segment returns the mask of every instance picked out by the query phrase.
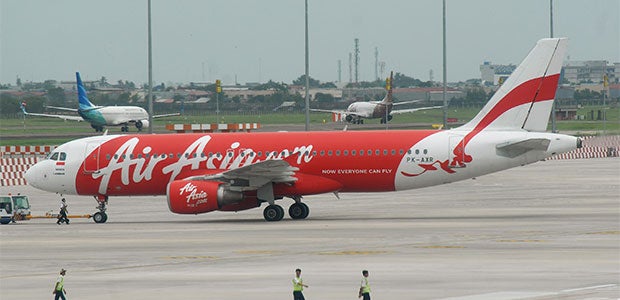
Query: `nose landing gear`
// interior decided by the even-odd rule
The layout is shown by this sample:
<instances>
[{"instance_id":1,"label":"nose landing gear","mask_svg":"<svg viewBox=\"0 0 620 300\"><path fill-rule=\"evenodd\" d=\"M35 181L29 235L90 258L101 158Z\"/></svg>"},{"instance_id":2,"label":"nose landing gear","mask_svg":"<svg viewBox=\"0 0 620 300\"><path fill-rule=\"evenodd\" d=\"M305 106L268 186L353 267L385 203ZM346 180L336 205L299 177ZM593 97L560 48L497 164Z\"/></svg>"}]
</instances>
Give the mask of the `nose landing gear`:
<instances>
[{"instance_id":1,"label":"nose landing gear","mask_svg":"<svg viewBox=\"0 0 620 300\"><path fill-rule=\"evenodd\" d=\"M96 212L93 216L93 220L97 223L104 223L106 222L108 217L106 213L105 214L106 209L106 205L108 201L108 196L98 195L100 196L95 196L95 200L98 202L98 206L96 207L99 211L100 212Z\"/></svg>"}]
</instances>

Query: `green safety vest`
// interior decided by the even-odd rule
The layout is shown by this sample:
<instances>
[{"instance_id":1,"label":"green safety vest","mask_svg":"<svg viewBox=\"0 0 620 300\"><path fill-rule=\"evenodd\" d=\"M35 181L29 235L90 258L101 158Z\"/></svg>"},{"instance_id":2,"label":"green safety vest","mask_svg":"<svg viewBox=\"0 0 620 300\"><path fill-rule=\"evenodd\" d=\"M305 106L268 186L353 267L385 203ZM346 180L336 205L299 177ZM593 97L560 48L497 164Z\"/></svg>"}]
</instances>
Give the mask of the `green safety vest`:
<instances>
[{"instance_id":1,"label":"green safety vest","mask_svg":"<svg viewBox=\"0 0 620 300\"><path fill-rule=\"evenodd\" d=\"M56 290L57 291L62 291L64 286L64 278L65 277L61 276L59 277L59 281L57 281Z\"/></svg>"},{"instance_id":2,"label":"green safety vest","mask_svg":"<svg viewBox=\"0 0 620 300\"><path fill-rule=\"evenodd\" d=\"M301 277L299 277L292 280L293 284L293 291L303 291L303 281ZM296 279L298 279L298 282L295 280Z\"/></svg>"},{"instance_id":3,"label":"green safety vest","mask_svg":"<svg viewBox=\"0 0 620 300\"><path fill-rule=\"evenodd\" d=\"M365 277L363 277L363 282L364 282L362 286L362 293L370 293L371 289L370 288L370 284L369 286L368 279Z\"/></svg>"}]
</instances>

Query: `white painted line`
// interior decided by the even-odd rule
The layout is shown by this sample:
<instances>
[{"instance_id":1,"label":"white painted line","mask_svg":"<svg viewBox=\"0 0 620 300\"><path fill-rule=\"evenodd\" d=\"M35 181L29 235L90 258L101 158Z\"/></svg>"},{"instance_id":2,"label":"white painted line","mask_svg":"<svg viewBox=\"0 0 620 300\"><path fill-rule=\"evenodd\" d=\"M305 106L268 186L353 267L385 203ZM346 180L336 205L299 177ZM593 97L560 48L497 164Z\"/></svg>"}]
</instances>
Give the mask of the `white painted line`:
<instances>
[{"instance_id":1,"label":"white painted line","mask_svg":"<svg viewBox=\"0 0 620 300\"><path fill-rule=\"evenodd\" d=\"M619 284L608 284L606 285L602 285L594 286L579 288L574 289L562 290L562 293L569 293L579 291L588 290L605 288L610 287L614 287L618 285Z\"/></svg>"}]
</instances>

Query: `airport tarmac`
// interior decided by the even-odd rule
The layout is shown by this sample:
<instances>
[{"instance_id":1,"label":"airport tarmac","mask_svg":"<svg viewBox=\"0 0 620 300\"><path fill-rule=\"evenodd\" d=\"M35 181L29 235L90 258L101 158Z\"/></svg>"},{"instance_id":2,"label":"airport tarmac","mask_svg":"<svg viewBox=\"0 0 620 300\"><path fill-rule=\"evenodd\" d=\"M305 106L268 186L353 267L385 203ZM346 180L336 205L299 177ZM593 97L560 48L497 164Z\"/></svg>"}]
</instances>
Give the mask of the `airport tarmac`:
<instances>
[{"instance_id":1,"label":"airport tarmac","mask_svg":"<svg viewBox=\"0 0 620 300\"><path fill-rule=\"evenodd\" d=\"M0 299L51 299L53 286L60 268L68 269L65 284L70 299L291 299L294 270L299 267L308 288L303 291L307 299L356 299L363 268L369 270L373 299L620 299L620 158L546 161L452 184L394 193L359 194L321 195L303 198L312 210L307 220L264 222L261 208L235 213L216 212L193 216L174 215L169 211L164 197L110 198L107 224L96 224L90 219L72 219L70 225L56 225L54 219L37 219L0 226ZM29 195L34 214L42 215L49 210L58 211L60 197L28 187L2 188L0 193L19 192ZM94 213L96 202L90 197L67 196L70 214ZM292 201L284 200L279 202L286 210Z\"/></svg>"}]
</instances>

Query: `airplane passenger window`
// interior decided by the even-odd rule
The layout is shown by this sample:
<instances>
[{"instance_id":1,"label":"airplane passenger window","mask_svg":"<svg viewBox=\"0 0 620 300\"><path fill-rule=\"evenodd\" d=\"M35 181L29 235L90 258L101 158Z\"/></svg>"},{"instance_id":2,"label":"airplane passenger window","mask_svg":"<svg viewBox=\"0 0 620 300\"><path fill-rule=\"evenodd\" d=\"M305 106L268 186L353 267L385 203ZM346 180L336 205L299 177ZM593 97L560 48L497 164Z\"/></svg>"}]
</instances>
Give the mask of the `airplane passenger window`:
<instances>
[{"instance_id":1,"label":"airplane passenger window","mask_svg":"<svg viewBox=\"0 0 620 300\"><path fill-rule=\"evenodd\" d=\"M388 150L386 149L383 150L383 155L388 155Z\"/></svg>"},{"instance_id":2,"label":"airplane passenger window","mask_svg":"<svg viewBox=\"0 0 620 300\"><path fill-rule=\"evenodd\" d=\"M315 149L312 153L313 156L317 156L317 152Z\"/></svg>"},{"instance_id":3,"label":"airplane passenger window","mask_svg":"<svg viewBox=\"0 0 620 300\"><path fill-rule=\"evenodd\" d=\"M419 149L416 149L415 152L416 155L420 154L419 153Z\"/></svg>"},{"instance_id":4,"label":"airplane passenger window","mask_svg":"<svg viewBox=\"0 0 620 300\"><path fill-rule=\"evenodd\" d=\"M332 152L333 154L332 150L328 150L328 156L332 156Z\"/></svg>"},{"instance_id":5,"label":"airplane passenger window","mask_svg":"<svg viewBox=\"0 0 620 300\"><path fill-rule=\"evenodd\" d=\"M372 154L372 150L369 149L367 152L368 156L371 156Z\"/></svg>"},{"instance_id":6,"label":"airplane passenger window","mask_svg":"<svg viewBox=\"0 0 620 300\"><path fill-rule=\"evenodd\" d=\"M391 152L392 155L395 155L396 154L396 150L392 149Z\"/></svg>"},{"instance_id":7,"label":"airplane passenger window","mask_svg":"<svg viewBox=\"0 0 620 300\"><path fill-rule=\"evenodd\" d=\"M427 148L426 150L425 148L423 151L424 154L427 154L428 152Z\"/></svg>"},{"instance_id":8,"label":"airplane passenger window","mask_svg":"<svg viewBox=\"0 0 620 300\"><path fill-rule=\"evenodd\" d=\"M262 151L259 151L257 154L258 157L261 157L262 155Z\"/></svg>"},{"instance_id":9,"label":"airplane passenger window","mask_svg":"<svg viewBox=\"0 0 620 300\"><path fill-rule=\"evenodd\" d=\"M141 159L139 158L142 158L142 154L138 154L137 157L137 158Z\"/></svg>"},{"instance_id":10,"label":"airplane passenger window","mask_svg":"<svg viewBox=\"0 0 620 300\"><path fill-rule=\"evenodd\" d=\"M61 161L65 161L66 159L66 154L65 152L61 152L60 155L59 160Z\"/></svg>"},{"instance_id":11,"label":"airplane passenger window","mask_svg":"<svg viewBox=\"0 0 620 300\"><path fill-rule=\"evenodd\" d=\"M344 156L348 156L348 150L344 150L343 153Z\"/></svg>"},{"instance_id":12,"label":"airplane passenger window","mask_svg":"<svg viewBox=\"0 0 620 300\"><path fill-rule=\"evenodd\" d=\"M182 154L181 153L177 153L177 158L181 158L182 156Z\"/></svg>"},{"instance_id":13,"label":"airplane passenger window","mask_svg":"<svg viewBox=\"0 0 620 300\"><path fill-rule=\"evenodd\" d=\"M321 150L320 153L321 156L324 156L325 154L325 150Z\"/></svg>"},{"instance_id":14,"label":"airplane passenger window","mask_svg":"<svg viewBox=\"0 0 620 300\"><path fill-rule=\"evenodd\" d=\"M119 158L118 154L115 154L114 157L114 159L118 159Z\"/></svg>"},{"instance_id":15,"label":"airplane passenger window","mask_svg":"<svg viewBox=\"0 0 620 300\"><path fill-rule=\"evenodd\" d=\"M356 155L356 150L351 150L351 155L354 156Z\"/></svg>"},{"instance_id":16,"label":"airplane passenger window","mask_svg":"<svg viewBox=\"0 0 620 300\"><path fill-rule=\"evenodd\" d=\"M336 156L340 156L340 150L336 150Z\"/></svg>"},{"instance_id":17,"label":"airplane passenger window","mask_svg":"<svg viewBox=\"0 0 620 300\"><path fill-rule=\"evenodd\" d=\"M409 155L413 153L412 152L411 149L408 149L407 151L407 155L408 153Z\"/></svg>"},{"instance_id":18,"label":"airplane passenger window","mask_svg":"<svg viewBox=\"0 0 620 300\"><path fill-rule=\"evenodd\" d=\"M404 154L404 150L402 149L400 149L399 152L400 155L403 155Z\"/></svg>"},{"instance_id":19,"label":"airplane passenger window","mask_svg":"<svg viewBox=\"0 0 620 300\"><path fill-rule=\"evenodd\" d=\"M106 155L106 160L110 160L111 159L111 155L109 154Z\"/></svg>"},{"instance_id":20,"label":"airplane passenger window","mask_svg":"<svg viewBox=\"0 0 620 300\"><path fill-rule=\"evenodd\" d=\"M375 149L375 155L379 156L381 152L380 151L378 148L376 151Z\"/></svg>"},{"instance_id":21,"label":"airplane passenger window","mask_svg":"<svg viewBox=\"0 0 620 300\"><path fill-rule=\"evenodd\" d=\"M57 152L53 152L51 156L48 158L55 161L58 160L59 153Z\"/></svg>"},{"instance_id":22,"label":"airplane passenger window","mask_svg":"<svg viewBox=\"0 0 620 300\"><path fill-rule=\"evenodd\" d=\"M169 153L168 158L174 158L174 154L173 153Z\"/></svg>"},{"instance_id":23,"label":"airplane passenger window","mask_svg":"<svg viewBox=\"0 0 620 300\"><path fill-rule=\"evenodd\" d=\"M364 150L360 150L359 153L360 156L363 156L365 152Z\"/></svg>"}]
</instances>

